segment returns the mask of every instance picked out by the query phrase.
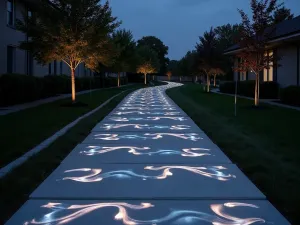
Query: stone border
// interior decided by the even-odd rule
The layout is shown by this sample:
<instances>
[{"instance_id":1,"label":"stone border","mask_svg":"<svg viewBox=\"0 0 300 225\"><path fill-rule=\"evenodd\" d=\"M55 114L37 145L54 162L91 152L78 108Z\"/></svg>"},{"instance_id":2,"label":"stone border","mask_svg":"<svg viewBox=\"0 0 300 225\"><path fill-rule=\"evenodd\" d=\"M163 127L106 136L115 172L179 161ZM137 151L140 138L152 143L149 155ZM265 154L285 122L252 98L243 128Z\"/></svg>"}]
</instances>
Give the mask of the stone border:
<instances>
[{"instance_id":1,"label":"stone border","mask_svg":"<svg viewBox=\"0 0 300 225\"><path fill-rule=\"evenodd\" d=\"M82 116L79 117L75 120L61 129L53 135L45 140L35 147L30 150L26 153L12 162L0 169L0 178L4 177L6 175L10 172L16 167L21 165L34 155L38 153L49 146L51 144L58 138L65 134L68 130L75 126L78 122L94 113L101 108L110 102L111 100L129 90L125 90L115 95L106 101L96 108L87 113Z\"/></svg>"}]
</instances>

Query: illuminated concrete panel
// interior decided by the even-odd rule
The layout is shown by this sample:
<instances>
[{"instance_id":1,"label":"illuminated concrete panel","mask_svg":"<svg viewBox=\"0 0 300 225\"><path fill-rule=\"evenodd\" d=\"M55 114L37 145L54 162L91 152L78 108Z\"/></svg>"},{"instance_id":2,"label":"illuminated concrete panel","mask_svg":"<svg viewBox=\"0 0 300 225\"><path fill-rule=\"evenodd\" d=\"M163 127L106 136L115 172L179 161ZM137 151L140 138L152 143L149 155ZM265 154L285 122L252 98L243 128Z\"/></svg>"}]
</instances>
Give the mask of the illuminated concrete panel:
<instances>
[{"instance_id":1,"label":"illuminated concrete panel","mask_svg":"<svg viewBox=\"0 0 300 225\"><path fill-rule=\"evenodd\" d=\"M21 208L5 225L25 224L30 225L38 224L43 225L56 225L60 224L77 225L81 225L85 224L92 225L134 225L146 224L167 225L173 224L188 225L207 225L211 224L220 225L253 225L260 224L287 225L291 224L267 201L259 200L241 200L237 201L227 200L177 201L151 201L147 200L131 201L111 201L57 200L28 200Z\"/></svg>"},{"instance_id":2,"label":"illuminated concrete panel","mask_svg":"<svg viewBox=\"0 0 300 225\"><path fill-rule=\"evenodd\" d=\"M231 164L186 165L162 164L101 164L97 162L93 162L81 160L75 163L66 163L62 164L31 194L30 198L57 199L264 199L265 197L245 176L235 165Z\"/></svg>"},{"instance_id":3,"label":"illuminated concrete panel","mask_svg":"<svg viewBox=\"0 0 300 225\"><path fill-rule=\"evenodd\" d=\"M232 163L219 148L215 144L205 148L200 145L197 147L190 147L180 148L174 145L172 147L166 143L161 145L151 144L153 145L130 145L130 146L114 144L89 145L83 144L78 145L62 163L72 164L72 161L76 166L77 162L84 161L88 164L90 162L94 165L96 162L101 163L153 163L190 164L194 164L201 163L205 164L214 163Z\"/></svg>"},{"instance_id":4,"label":"illuminated concrete panel","mask_svg":"<svg viewBox=\"0 0 300 225\"><path fill-rule=\"evenodd\" d=\"M162 144L167 143L169 147L177 146L181 148L192 147L201 145L202 146L209 146L213 144L211 140L203 133L182 132L180 133L164 132L166 133L160 132L154 132L156 133L150 132L93 132L82 142L85 144L97 144L101 143L124 144L128 145L137 144L154 144L158 145Z\"/></svg>"}]
</instances>

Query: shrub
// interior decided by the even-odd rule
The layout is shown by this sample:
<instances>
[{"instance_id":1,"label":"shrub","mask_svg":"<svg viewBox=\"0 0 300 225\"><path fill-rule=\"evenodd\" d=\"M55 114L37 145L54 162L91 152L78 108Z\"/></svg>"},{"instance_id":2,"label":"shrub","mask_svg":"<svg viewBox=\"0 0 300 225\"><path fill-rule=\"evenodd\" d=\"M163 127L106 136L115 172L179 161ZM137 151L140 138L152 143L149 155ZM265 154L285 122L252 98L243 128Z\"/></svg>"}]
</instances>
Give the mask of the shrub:
<instances>
[{"instance_id":1,"label":"shrub","mask_svg":"<svg viewBox=\"0 0 300 225\"><path fill-rule=\"evenodd\" d=\"M28 75L18 74L4 74L0 76L0 106L6 106L28 102L43 98L54 96L60 94L71 93L71 80L70 76L64 75L48 75L44 77L37 77ZM105 87L113 87L117 86L117 78L103 78L99 76L94 77L76 77L76 92L80 91ZM122 76L121 81L121 85L127 84L127 78Z\"/></svg>"},{"instance_id":2,"label":"shrub","mask_svg":"<svg viewBox=\"0 0 300 225\"><path fill-rule=\"evenodd\" d=\"M260 84L260 98L273 99L277 99L279 94L279 87L278 83L274 82L263 82L261 83ZM238 87L237 91L238 95L240 95L250 97L254 97L255 93L255 83L254 79L249 81L238 81ZM224 93L235 94L235 88L236 84L234 80L230 82L225 82L221 84L220 85L220 91Z\"/></svg>"},{"instance_id":3,"label":"shrub","mask_svg":"<svg viewBox=\"0 0 300 225\"><path fill-rule=\"evenodd\" d=\"M288 87L281 89L280 94L280 99L283 103L298 106L300 106L300 87L298 86L288 86Z\"/></svg>"},{"instance_id":4,"label":"shrub","mask_svg":"<svg viewBox=\"0 0 300 225\"><path fill-rule=\"evenodd\" d=\"M64 75L49 75L42 78L41 78L43 82L42 97L47 97L54 96L58 94L70 93L71 91L71 85L70 76Z\"/></svg>"},{"instance_id":5,"label":"shrub","mask_svg":"<svg viewBox=\"0 0 300 225\"><path fill-rule=\"evenodd\" d=\"M264 82L260 84L260 92L261 98L270 99L277 99L279 98L279 94L280 88L278 83L276 82Z\"/></svg>"},{"instance_id":6,"label":"shrub","mask_svg":"<svg viewBox=\"0 0 300 225\"><path fill-rule=\"evenodd\" d=\"M220 92L224 93L233 94L235 93L235 82L222 82L224 83L220 84L219 88Z\"/></svg>"},{"instance_id":7,"label":"shrub","mask_svg":"<svg viewBox=\"0 0 300 225\"><path fill-rule=\"evenodd\" d=\"M5 106L15 104L31 101L38 99L41 97L41 91L43 87L42 80L41 78L31 76L27 75L17 74L4 74L0 76L0 104L1 106Z\"/></svg>"}]
</instances>

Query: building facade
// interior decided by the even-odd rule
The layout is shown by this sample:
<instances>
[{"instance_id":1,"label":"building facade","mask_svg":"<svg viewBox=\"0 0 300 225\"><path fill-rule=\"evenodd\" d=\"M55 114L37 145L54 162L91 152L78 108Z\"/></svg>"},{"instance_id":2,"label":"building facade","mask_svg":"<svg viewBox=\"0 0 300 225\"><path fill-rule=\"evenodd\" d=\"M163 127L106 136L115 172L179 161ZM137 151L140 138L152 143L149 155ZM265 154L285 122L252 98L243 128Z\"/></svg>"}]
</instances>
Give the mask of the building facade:
<instances>
[{"instance_id":1,"label":"building facade","mask_svg":"<svg viewBox=\"0 0 300 225\"><path fill-rule=\"evenodd\" d=\"M276 55L279 60L275 67L272 62L269 69L265 69L261 72L260 77L261 81L274 81L278 83L281 87L286 87L292 85L300 86L300 16L293 19L284 21L276 25L273 37L270 39L268 49L266 54L272 55ZM250 71L246 72L234 72L234 79L242 81L247 80L255 80L255 74ZM234 55L240 51L239 45L235 45L228 49L225 53L227 55ZM235 65L241 60L235 57Z\"/></svg>"},{"instance_id":2,"label":"building facade","mask_svg":"<svg viewBox=\"0 0 300 225\"><path fill-rule=\"evenodd\" d=\"M10 73L14 73L31 75L35 76L56 75L64 74L65 75L70 75L70 70L68 66L64 63L60 61L54 61L47 65L42 65L37 63L33 58L30 53L30 52L22 50L18 48L19 42L27 39L27 35L15 29L15 24L17 19L23 19L23 14L29 16L31 15L31 10L26 6L26 1L22 0L0 0L0 29L2 32L0 36L0 74ZM84 64L80 64L76 71L76 76L91 76L94 74L89 69L85 68Z\"/></svg>"}]
</instances>

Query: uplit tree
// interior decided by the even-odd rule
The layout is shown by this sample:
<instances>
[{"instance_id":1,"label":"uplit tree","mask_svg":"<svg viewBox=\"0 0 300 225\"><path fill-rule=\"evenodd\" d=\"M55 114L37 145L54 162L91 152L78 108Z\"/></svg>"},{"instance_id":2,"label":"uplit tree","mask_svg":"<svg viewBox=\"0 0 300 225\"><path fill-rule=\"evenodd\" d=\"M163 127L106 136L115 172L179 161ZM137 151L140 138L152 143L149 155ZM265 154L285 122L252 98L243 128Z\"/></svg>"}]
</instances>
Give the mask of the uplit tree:
<instances>
[{"instance_id":1,"label":"uplit tree","mask_svg":"<svg viewBox=\"0 0 300 225\"><path fill-rule=\"evenodd\" d=\"M75 103L75 71L79 64L84 63L89 68L93 70L97 69L100 63L104 65L110 65L112 62L111 58L117 53L114 50L110 36L114 29L118 27L120 23L116 21L116 17L113 17L109 3L100 4L100 0L36 0L30 7L34 14L29 18L26 14L23 21L18 21L17 28L28 35L28 40L21 42L20 47L31 52L34 58L41 64L46 64L55 60L64 62L71 69L72 98L72 102Z\"/></svg>"},{"instance_id":2,"label":"uplit tree","mask_svg":"<svg viewBox=\"0 0 300 225\"><path fill-rule=\"evenodd\" d=\"M225 72L220 68L213 68L211 71L212 75L214 79L214 87L216 87L216 77L221 75L225 75Z\"/></svg>"},{"instance_id":3,"label":"uplit tree","mask_svg":"<svg viewBox=\"0 0 300 225\"><path fill-rule=\"evenodd\" d=\"M276 64L278 59L274 55L269 53L268 48L268 43L273 35L274 29L270 26L272 23L272 15L276 9L277 0L251 0L252 18L252 22L243 10L239 10L242 18L242 24L241 35L240 39L238 43L241 49L241 50L237 55L238 58L240 58L239 62L234 69L239 72L243 72L252 71L255 75L255 106L259 106L259 93L260 73L265 69L269 69L272 65Z\"/></svg>"},{"instance_id":4,"label":"uplit tree","mask_svg":"<svg viewBox=\"0 0 300 225\"><path fill-rule=\"evenodd\" d=\"M213 75L217 68L220 68L220 63L221 54L218 50L217 47L217 43L216 34L213 28L211 28L209 32L205 32L203 36L204 37L199 37L200 41L196 46L198 57L197 66L198 64L198 70L203 71L206 76L207 84L207 92L210 92L210 77Z\"/></svg>"},{"instance_id":5,"label":"uplit tree","mask_svg":"<svg viewBox=\"0 0 300 225\"><path fill-rule=\"evenodd\" d=\"M156 52L160 66L159 70L157 71L161 73L161 74L165 74L167 70L167 66L169 62L169 59L166 57L168 53L168 46L165 46L163 42L158 38L154 36L146 36L137 41L137 43L138 47L145 46L146 46L150 48L155 52Z\"/></svg>"},{"instance_id":6,"label":"uplit tree","mask_svg":"<svg viewBox=\"0 0 300 225\"><path fill-rule=\"evenodd\" d=\"M118 73L118 87L120 87L120 76L121 72L128 72L132 69L132 65L134 60L135 48L136 45L132 35L131 31L122 29L117 31L113 33L112 38L118 52L118 54L114 59L114 63L112 67L112 69Z\"/></svg>"},{"instance_id":7,"label":"uplit tree","mask_svg":"<svg viewBox=\"0 0 300 225\"><path fill-rule=\"evenodd\" d=\"M137 61L138 59L137 66L137 72L140 73L144 74L144 83L147 84L147 74L154 73L156 73L159 69L160 66L157 54L150 48L146 46L142 46L137 49Z\"/></svg>"},{"instance_id":8,"label":"uplit tree","mask_svg":"<svg viewBox=\"0 0 300 225\"><path fill-rule=\"evenodd\" d=\"M172 74L172 71L169 70L166 75L168 76L168 79L170 82Z\"/></svg>"}]
</instances>

